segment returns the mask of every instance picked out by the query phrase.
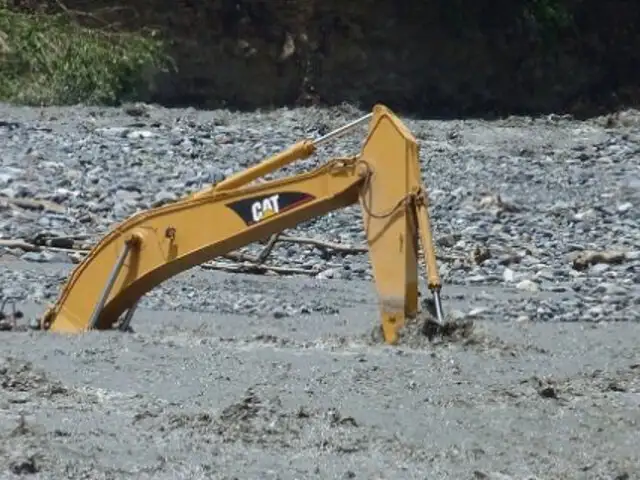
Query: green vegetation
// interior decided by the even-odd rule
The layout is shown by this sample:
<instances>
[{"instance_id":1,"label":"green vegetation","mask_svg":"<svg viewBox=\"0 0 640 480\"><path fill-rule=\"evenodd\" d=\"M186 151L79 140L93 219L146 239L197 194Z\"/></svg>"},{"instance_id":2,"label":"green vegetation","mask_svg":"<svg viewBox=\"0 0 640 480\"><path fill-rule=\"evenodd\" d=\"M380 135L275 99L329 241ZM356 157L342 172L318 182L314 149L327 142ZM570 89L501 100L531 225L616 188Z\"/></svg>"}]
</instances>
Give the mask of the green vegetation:
<instances>
[{"instance_id":1,"label":"green vegetation","mask_svg":"<svg viewBox=\"0 0 640 480\"><path fill-rule=\"evenodd\" d=\"M151 32L127 33L85 28L79 25L66 14L48 15L16 12L6 8L0 0L0 101L31 105L74 104L78 103L113 104L137 98L149 89L152 74L171 65L169 57L165 55L162 42Z\"/></svg>"},{"instance_id":2,"label":"green vegetation","mask_svg":"<svg viewBox=\"0 0 640 480\"><path fill-rule=\"evenodd\" d=\"M525 5L525 12L537 22L547 29L568 27L573 23L572 15L566 2L561 0L528 0Z\"/></svg>"}]
</instances>

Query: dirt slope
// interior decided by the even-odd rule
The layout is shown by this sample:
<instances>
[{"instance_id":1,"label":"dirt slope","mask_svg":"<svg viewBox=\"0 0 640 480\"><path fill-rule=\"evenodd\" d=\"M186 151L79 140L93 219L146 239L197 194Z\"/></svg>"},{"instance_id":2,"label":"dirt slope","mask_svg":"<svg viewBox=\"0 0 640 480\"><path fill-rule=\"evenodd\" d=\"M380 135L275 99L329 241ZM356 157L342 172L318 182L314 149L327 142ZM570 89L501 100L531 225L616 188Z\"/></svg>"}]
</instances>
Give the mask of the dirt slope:
<instances>
[{"instance_id":1,"label":"dirt slope","mask_svg":"<svg viewBox=\"0 0 640 480\"><path fill-rule=\"evenodd\" d=\"M94 18L123 28L156 27L170 39L179 71L158 81L150 98L161 103L210 107L226 106L243 108L313 102L338 103L344 101L361 103L367 108L378 100L402 111L434 115L459 115L504 112L515 113L570 111L579 114L589 114L621 104L638 106L638 96L640 37L636 32L640 17L640 4L626 0L612 0L426 1L395 2L376 0L349 2L334 0L211 0L207 1L133 0L118 8L108 0L66 0L67 9L94 12L93 16L82 15L77 18L86 24L103 25ZM36 0L15 0L19 6L42 5L48 2Z\"/></svg>"}]
</instances>

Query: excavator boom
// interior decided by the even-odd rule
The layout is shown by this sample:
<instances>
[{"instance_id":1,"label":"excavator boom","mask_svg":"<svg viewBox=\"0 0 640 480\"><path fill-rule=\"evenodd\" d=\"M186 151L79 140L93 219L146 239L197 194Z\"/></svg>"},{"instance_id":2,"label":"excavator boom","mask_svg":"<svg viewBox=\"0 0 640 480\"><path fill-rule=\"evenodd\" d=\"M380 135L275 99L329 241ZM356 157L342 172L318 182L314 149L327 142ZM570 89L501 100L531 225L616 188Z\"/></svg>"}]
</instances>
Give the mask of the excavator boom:
<instances>
[{"instance_id":1,"label":"excavator boom","mask_svg":"<svg viewBox=\"0 0 640 480\"><path fill-rule=\"evenodd\" d=\"M138 213L121 223L99 241L72 273L54 305L50 307L39 322L40 328L57 332L76 333L91 329L110 329L117 325L125 312L132 313L141 297L170 277L243 246L332 211L357 203L362 206L362 215L374 277L379 296L385 342L394 344L406 319L418 313L418 248L422 243L428 275L428 285L434 294L438 321L442 322L439 292L440 282L431 235L426 194L422 186L416 140L403 123L386 107L378 104L370 114L316 141L302 141L276 156L180 201ZM360 154L348 157L333 159L317 169L298 175L258 184L252 181L291 162L313 155L318 145L348 131L363 121L369 121L369 131Z\"/></svg>"}]
</instances>

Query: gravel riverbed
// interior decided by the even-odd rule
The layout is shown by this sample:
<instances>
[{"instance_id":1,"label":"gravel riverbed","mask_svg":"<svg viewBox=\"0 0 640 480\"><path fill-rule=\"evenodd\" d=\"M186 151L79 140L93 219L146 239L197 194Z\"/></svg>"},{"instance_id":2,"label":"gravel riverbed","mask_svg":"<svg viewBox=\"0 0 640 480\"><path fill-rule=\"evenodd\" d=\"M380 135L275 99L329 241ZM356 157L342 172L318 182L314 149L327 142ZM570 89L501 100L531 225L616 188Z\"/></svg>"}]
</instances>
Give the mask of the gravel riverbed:
<instances>
[{"instance_id":1,"label":"gravel riverbed","mask_svg":"<svg viewBox=\"0 0 640 480\"><path fill-rule=\"evenodd\" d=\"M368 257L357 250L343 252L302 243L278 242L266 265L307 270L308 276L249 275L196 268L171 279L144 298L134 319L134 334L93 333L71 338L37 332L5 332L0 352L0 467L4 478L255 478L631 479L640 476L640 198L640 113L632 111L582 122L563 117L444 121L403 119L420 141L423 176L428 189L447 316L474 321L476 330L468 337L392 348L372 343L369 333L378 320ZM198 190L306 138L316 138L366 113L347 106L246 113L164 109L155 106L35 108L0 105L0 242L71 236L94 241L128 215ZM15 245L0 249L0 294L17 302L29 316L39 315L58 293L75 260L63 250L26 251ZM359 208L351 207L304 224L285 234L359 247L364 239ZM359 151L365 128L324 148L313 158L282 170L289 175L318 165L327 159ZM263 245L250 245L240 251L255 255Z\"/></svg>"}]
</instances>

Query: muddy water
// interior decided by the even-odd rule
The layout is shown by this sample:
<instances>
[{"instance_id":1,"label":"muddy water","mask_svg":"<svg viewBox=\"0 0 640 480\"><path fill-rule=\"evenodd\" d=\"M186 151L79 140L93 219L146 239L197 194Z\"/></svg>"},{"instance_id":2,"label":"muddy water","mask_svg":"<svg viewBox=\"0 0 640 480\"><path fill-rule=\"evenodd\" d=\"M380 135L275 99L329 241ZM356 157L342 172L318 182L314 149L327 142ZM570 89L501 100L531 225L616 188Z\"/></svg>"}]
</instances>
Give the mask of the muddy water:
<instances>
[{"instance_id":1,"label":"muddy water","mask_svg":"<svg viewBox=\"0 0 640 480\"><path fill-rule=\"evenodd\" d=\"M45 333L2 332L0 376L1 469L8 475L31 474L32 478L150 478L305 479L314 478L413 479L636 478L640 469L640 353L638 324L531 323L477 317L467 334L434 342L412 342L395 348L371 342L369 334L378 320L371 284L354 282L309 282L307 293L330 303L352 298L353 304L336 315L257 319L242 316L139 310L134 318L134 334L106 332L69 337ZM474 304L475 289L450 287L444 299L445 308L465 310ZM304 280L263 279L266 295ZM228 278L225 274L201 272L213 291ZM491 288L496 301L527 293ZM44 305L24 305L28 316L42 312Z\"/></svg>"}]
</instances>

